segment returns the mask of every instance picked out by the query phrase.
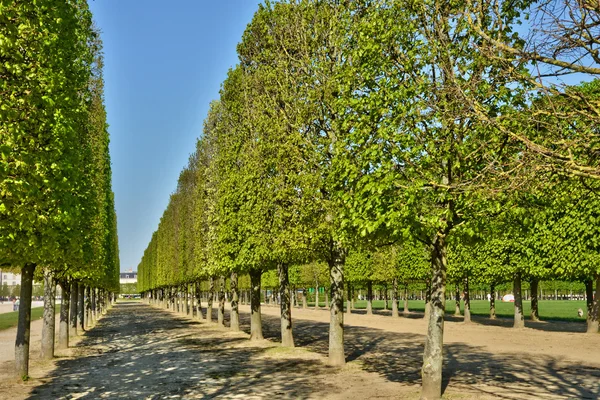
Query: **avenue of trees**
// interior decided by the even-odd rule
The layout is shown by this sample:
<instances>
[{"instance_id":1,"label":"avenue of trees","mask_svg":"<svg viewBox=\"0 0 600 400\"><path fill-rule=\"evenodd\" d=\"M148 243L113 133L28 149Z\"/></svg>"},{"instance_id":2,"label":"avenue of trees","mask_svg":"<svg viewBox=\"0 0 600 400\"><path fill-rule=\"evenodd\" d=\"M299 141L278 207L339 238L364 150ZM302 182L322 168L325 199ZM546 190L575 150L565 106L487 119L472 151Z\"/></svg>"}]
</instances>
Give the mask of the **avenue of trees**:
<instances>
[{"instance_id":1,"label":"avenue of trees","mask_svg":"<svg viewBox=\"0 0 600 400\"><path fill-rule=\"evenodd\" d=\"M55 298L57 283L62 289L59 335L59 346L67 347L69 335L80 329L110 303L111 293L119 290L119 269L116 219L111 182L111 167L108 147L109 139L104 103L102 46L85 0L52 0L40 2L25 0L0 1L0 264L3 269L21 273L19 320L15 347L16 373L24 379L28 377L32 281L43 282L45 303L42 339L42 358L54 357L55 331Z\"/></svg>"},{"instance_id":2,"label":"avenue of trees","mask_svg":"<svg viewBox=\"0 0 600 400\"><path fill-rule=\"evenodd\" d=\"M350 311L356 288L366 291L370 306L374 289L391 294L392 315L399 316L399 299L406 299L409 285L422 284L427 296L426 316L428 323L422 370L424 400L442 397L443 334L446 299L465 291L465 323L469 323L469 285L480 285L493 294L500 285L511 283L515 297L515 328L524 327L522 292L525 281L531 290L533 319L538 318L537 301L540 281L582 282L586 287L588 332L598 334L600 279L600 124L600 85L598 81L599 3L565 0L517 1L285 0L261 4L238 45L239 64L230 70L217 100L212 103L201 136L138 267L138 288L148 299L169 308L195 306L198 317L203 318L200 305L207 301L207 320L216 306L219 324L223 324L226 293L231 301L230 329L239 330L238 302L251 303L251 339L262 339L260 302L264 285L276 290L281 312L281 339L283 346L293 346L292 304L296 301L306 304L306 288L327 287L324 296L331 314L328 357L332 365L344 365L344 298ZM586 83L563 84L571 76ZM492 300L489 317L495 317Z\"/></svg>"}]
</instances>

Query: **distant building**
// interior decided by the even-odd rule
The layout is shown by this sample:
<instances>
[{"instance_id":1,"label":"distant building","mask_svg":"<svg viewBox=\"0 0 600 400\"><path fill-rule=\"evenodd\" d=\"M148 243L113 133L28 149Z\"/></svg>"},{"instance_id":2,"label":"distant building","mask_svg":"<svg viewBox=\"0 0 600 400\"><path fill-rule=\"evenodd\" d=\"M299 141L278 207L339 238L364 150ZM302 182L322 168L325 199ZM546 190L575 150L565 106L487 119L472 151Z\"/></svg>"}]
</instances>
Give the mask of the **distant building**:
<instances>
[{"instance_id":1,"label":"distant building","mask_svg":"<svg viewBox=\"0 0 600 400\"><path fill-rule=\"evenodd\" d=\"M22 275L13 273L0 270L0 286L4 285L5 284L9 286L13 286L20 285L21 283L21 276Z\"/></svg>"},{"instance_id":2,"label":"distant building","mask_svg":"<svg viewBox=\"0 0 600 400\"><path fill-rule=\"evenodd\" d=\"M120 273L120 284L124 284L137 283L137 271L129 270L130 271Z\"/></svg>"}]
</instances>

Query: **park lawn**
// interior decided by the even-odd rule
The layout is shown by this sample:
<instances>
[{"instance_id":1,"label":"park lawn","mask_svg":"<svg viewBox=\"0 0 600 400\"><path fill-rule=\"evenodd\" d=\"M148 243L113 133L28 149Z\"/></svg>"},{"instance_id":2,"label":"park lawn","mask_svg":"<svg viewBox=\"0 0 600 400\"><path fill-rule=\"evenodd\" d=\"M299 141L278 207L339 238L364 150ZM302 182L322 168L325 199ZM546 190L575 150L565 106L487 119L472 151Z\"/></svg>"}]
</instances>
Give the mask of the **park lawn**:
<instances>
[{"instance_id":1,"label":"park lawn","mask_svg":"<svg viewBox=\"0 0 600 400\"><path fill-rule=\"evenodd\" d=\"M0 330L8 329L17 326L18 320L18 313L20 312L16 311L0 314ZM32 308L31 313L31 322L42 318L43 312L44 307L35 307L37 308ZM60 306L59 304L55 306L55 313L58 313L60 310Z\"/></svg>"},{"instance_id":2,"label":"park lawn","mask_svg":"<svg viewBox=\"0 0 600 400\"><path fill-rule=\"evenodd\" d=\"M540 319L545 320L579 321L584 322L586 314L586 302L582 300L539 300L539 309ZM489 302L486 300L471 300L471 315L489 316ZM503 302L497 300L495 304L496 306L496 316L503 317L512 318L514 314L514 303L510 302ZM409 300L409 310L424 312L424 301L416 300ZM455 300L447 300L446 305L446 314L454 314ZM523 301L524 314L527 318L530 314L531 306L530 301ZM366 301L355 301L355 309L366 309ZM373 309L383 309L384 301L373 301ZM577 316L577 312L580 307L584 312L584 316L580 318ZM464 303L461 301L461 312L464 312ZM403 308L403 301L400 301L400 313ZM391 309L391 301L389 306Z\"/></svg>"}]
</instances>

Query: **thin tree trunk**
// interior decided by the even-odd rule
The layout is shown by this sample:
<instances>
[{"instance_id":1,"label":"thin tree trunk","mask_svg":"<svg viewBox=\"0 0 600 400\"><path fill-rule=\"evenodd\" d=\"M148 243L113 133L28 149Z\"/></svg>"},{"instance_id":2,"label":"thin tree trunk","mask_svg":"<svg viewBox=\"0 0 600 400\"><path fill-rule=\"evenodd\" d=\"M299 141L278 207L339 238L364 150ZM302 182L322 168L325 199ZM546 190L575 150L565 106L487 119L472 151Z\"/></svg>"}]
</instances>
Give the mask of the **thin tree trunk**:
<instances>
[{"instance_id":1,"label":"thin tree trunk","mask_svg":"<svg viewBox=\"0 0 600 400\"><path fill-rule=\"evenodd\" d=\"M351 298L351 286L349 283L347 286L347 293L346 308L346 312L347 314L351 314L352 305ZM327 302L326 305L327 306L328 306Z\"/></svg>"},{"instance_id":2,"label":"thin tree trunk","mask_svg":"<svg viewBox=\"0 0 600 400\"><path fill-rule=\"evenodd\" d=\"M388 311L387 310L389 309L388 300L388 290L386 285L383 290L384 307L384 310Z\"/></svg>"},{"instance_id":3,"label":"thin tree trunk","mask_svg":"<svg viewBox=\"0 0 600 400\"><path fill-rule=\"evenodd\" d=\"M594 295L589 296L587 301L588 305L587 328L587 333L594 333L594 334L599 332L600 320L600 274L596 274L596 294L594 299L591 301L588 299ZM590 284L591 287L591 281Z\"/></svg>"},{"instance_id":4,"label":"thin tree trunk","mask_svg":"<svg viewBox=\"0 0 600 400\"><path fill-rule=\"evenodd\" d=\"M47 267L44 267L43 276L44 274L44 302L43 323L41 343L41 359L49 360L54 357L55 337L55 298L56 294L55 290L56 286L53 276L54 275L51 269Z\"/></svg>"},{"instance_id":5,"label":"thin tree trunk","mask_svg":"<svg viewBox=\"0 0 600 400\"><path fill-rule=\"evenodd\" d=\"M471 321L470 301L470 297L469 278L467 274L464 279L464 322L466 323L470 323Z\"/></svg>"},{"instance_id":6,"label":"thin tree trunk","mask_svg":"<svg viewBox=\"0 0 600 400\"><path fill-rule=\"evenodd\" d=\"M404 286L404 302L403 313L405 316L409 314L410 313L409 309L408 300L408 286L406 283Z\"/></svg>"},{"instance_id":7,"label":"thin tree trunk","mask_svg":"<svg viewBox=\"0 0 600 400\"><path fill-rule=\"evenodd\" d=\"M213 322L212 321L212 308L214 296L214 278L210 276L209 281L209 289L208 293L207 306L206 321L209 323Z\"/></svg>"},{"instance_id":8,"label":"thin tree trunk","mask_svg":"<svg viewBox=\"0 0 600 400\"><path fill-rule=\"evenodd\" d=\"M492 283L490 287L490 319L496 319L495 299L496 295L495 294L495 285Z\"/></svg>"},{"instance_id":9,"label":"thin tree trunk","mask_svg":"<svg viewBox=\"0 0 600 400\"><path fill-rule=\"evenodd\" d=\"M85 331L85 323L84 319L85 313L85 306L84 302L85 298L85 285L81 283L78 287L79 294L78 295L78 306L77 304L78 312L77 314L78 318L79 328L81 329L81 333Z\"/></svg>"},{"instance_id":10,"label":"thin tree trunk","mask_svg":"<svg viewBox=\"0 0 600 400\"><path fill-rule=\"evenodd\" d=\"M260 301L261 289L261 271L252 269L250 272L251 286L251 325L250 340L263 340L262 326L261 315L261 305Z\"/></svg>"},{"instance_id":11,"label":"thin tree trunk","mask_svg":"<svg viewBox=\"0 0 600 400\"><path fill-rule=\"evenodd\" d=\"M92 288L91 293L91 313L93 322L96 322L97 318L96 309L97 305L96 304L96 293L97 289L96 288Z\"/></svg>"},{"instance_id":12,"label":"thin tree trunk","mask_svg":"<svg viewBox=\"0 0 600 400\"><path fill-rule=\"evenodd\" d=\"M303 309L307 309L307 301L306 288L303 288L302 293L302 307Z\"/></svg>"},{"instance_id":13,"label":"thin tree trunk","mask_svg":"<svg viewBox=\"0 0 600 400\"><path fill-rule=\"evenodd\" d=\"M330 291L331 295L330 316L329 341L329 350L328 355L330 364L336 366L345 366L344 341L343 299L343 288L344 278L343 271L345 260L345 252L340 249L336 249L332 252L332 256L328 263L329 264L331 288Z\"/></svg>"},{"instance_id":14,"label":"thin tree trunk","mask_svg":"<svg viewBox=\"0 0 600 400\"><path fill-rule=\"evenodd\" d=\"M531 310L530 314L531 320L535 321L539 321L539 315L538 292L538 279L534 278L533 278L530 283L531 293Z\"/></svg>"},{"instance_id":15,"label":"thin tree trunk","mask_svg":"<svg viewBox=\"0 0 600 400\"><path fill-rule=\"evenodd\" d=\"M367 285L367 304L366 311L367 315L371 315L373 314L372 303L373 297L372 282L368 280Z\"/></svg>"},{"instance_id":16,"label":"thin tree trunk","mask_svg":"<svg viewBox=\"0 0 600 400\"><path fill-rule=\"evenodd\" d=\"M71 295L70 320L69 318L70 324L70 336L77 336L77 322L78 302L78 298L79 294L78 285L77 281L73 281L71 285Z\"/></svg>"},{"instance_id":17,"label":"thin tree trunk","mask_svg":"<svg viewBox=\"0 0 600 400\"><path fill-rule=\"evenodd\" d=\"M224 320L225 298L225 279L224 277L220 277L219 282L219 288L218 297L219 303L217 319L217 324L220 326L224 326Z\"/></svg>"},{"instance_id":18,"label":"thin tree trunk","mask_svg":"<svg viewBox=\"0 0 600 400\"><path fill-rule=\"evenodd\" d=\"M288 268L289 268L287 264L280 263L278 266L279 286L281 321L281 342L283 347L294 347L294 343L292 327L292 322L290 298L290 290Z\"/></svg>"},{"instance_id":19,"label":"thin tree trunk","mask_svg":"<svg viewBox=\"0 0 600 400\"><path fill-rule=\"evenodd\" d=\"M320 305L319 304L319 288L318 283L316 283L315 290L315 309L319 309Z\"/></svg>"},{"instance_id":20,"label":"thin tree trunk","mask_svg":"<svg viewBox=\"0 0 600 400\"><path fill-rule=\"evenodd\" d=\"M514 277L513 285L514 297L514 328L524 328L524 318L522 304L521 280L521 276L520 272L517 272Z\"/></svg>"},{"instance_id":21,"label":"thin tree trunk","mask_svg":"<svg viewBox=\"0 0 600 400\"><path fill-rule=\"evenodd\" d=\"M69 318L70 304L71 286L66 279L59 281L61 288L62 296L60 312L59 327L59 333L58 348L63 349L68 348L69 342Z\"/></svg>"},{"instance_id":22,"label":"thin tree trunk","mask_svg":"<svg viewBox=\"0 0 600 400\"><path fill-rule=\"evenodd\" d=\"M399 317L399 310L398 301L399 300L398 293L398 279L394 277L393 281L392 294L392 317L396 318Z\"/></svg>"},{"instance_id":23,"label":"thin tree trunk","mask_svg":"<svg viewBox=\"0 0 600 400\"><path fill-rule=\"evenodd\" d=\"M189 288L189 284L185 283L187 284L184 284L184 303L185 301L184 308L183 312L184 310L185 315L189 316L191 311L190 300Z\"/></svg>"},{"instance_id":24,"label":"thin tree trunk","mask_svg":"<svg viewBox=\"0 0 600 400\"><path fill-rule=\"evenodd\" d=\"M432 278L429 292L431 297L428 324L428 328L424 350L422 372L422 386L421 399L440 399L442 390L443 346L444 318L445 310L445 293L447 260L446 249L447 249L445 233L438 232L432 246Z\"/></svg>"},{"instance_id":25,"label":"thin tree trunk","mask_svg":"<svg viewBox=\"0 0 600 400\"><path fill-rule=\"evenodd\" d=\"M202 320L203 318L202 312L201 301L202 293L200 287L200 282L196 281L198 282L195 282L195 286L196 306L196 312L197 319Z\"/></svg>"},{"instance_id":26,"label":"thin tree trunk","mask_svg":"<svg viewBox=\"0 0 600 400\"><path fill-rule=\"evenodd\" d=\"M86 314L85 319L86 323L86 327L91 327L92 321L91 314L91 289L88 285L86 288L86 299L85 306Z\"/></svg>"},{"instance_id":27,"label":"thin tree trunk","mask_svg":"<svg viewBox=\"0 0 600 400\"><path fill-rule=\"evenodd\" d=\"M29 360L30 334L31 311L32 293L33 275L37 264L27 263L21 269L21 280L20 297L19 314L16 339L15 344L15 362L16 372L18 376L25 380L28 376Z\"/></svg>"},{"instance_id":28,"label":"thin tree trunk","mask_svg":"<svg viewBox=\"0 0 600 400\"><path fill-rule=\"evenodd\" d=\"M232 294L231 301L230 326L231 331L240 331L239 322L239 305L238 307L239 300L238 277L236 272L231 272L230 279L230 285Z\"/></svg>"},{"instance_id":29,"label":"thin tree trunk","mask_svg":"<svg viewBox=\"0 0 600 400\"><path fill-rule=\"evenodd\" d=\"M454 315L457 316L461 316L460 302L461 302L460 292L460 288L458 283L458 281L456 285L455 296L455 311Z\"/></svg>"}]
</instances>

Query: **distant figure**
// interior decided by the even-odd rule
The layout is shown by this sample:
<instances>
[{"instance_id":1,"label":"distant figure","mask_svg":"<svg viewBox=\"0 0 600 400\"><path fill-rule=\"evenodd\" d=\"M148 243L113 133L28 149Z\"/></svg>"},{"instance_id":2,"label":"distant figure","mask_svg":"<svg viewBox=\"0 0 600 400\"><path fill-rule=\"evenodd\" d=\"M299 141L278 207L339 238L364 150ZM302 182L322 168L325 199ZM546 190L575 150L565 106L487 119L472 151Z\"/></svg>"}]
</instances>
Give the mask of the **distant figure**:
<instances>
[{"instance_id":1,"label":"distant figure","mask_svg":"<svg viewBox=\"0 0 600 400\"><path fill-rule=\"evenodd\" d=\"M488 292L487 297L488 302L492 301L491 300L491 294L489 293Z\"/></svg>"},{"instance_id":2,"label":"distant figure","mask_svg":"<svg viewBox=\"0 0 600 400\"><path fill-rule=\"evenodd\" d=\"M578 310L578 312L577 312L579 317L583 317L583 311L580 307Z\"/></svg>"}]
</instances>

